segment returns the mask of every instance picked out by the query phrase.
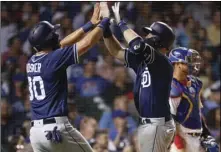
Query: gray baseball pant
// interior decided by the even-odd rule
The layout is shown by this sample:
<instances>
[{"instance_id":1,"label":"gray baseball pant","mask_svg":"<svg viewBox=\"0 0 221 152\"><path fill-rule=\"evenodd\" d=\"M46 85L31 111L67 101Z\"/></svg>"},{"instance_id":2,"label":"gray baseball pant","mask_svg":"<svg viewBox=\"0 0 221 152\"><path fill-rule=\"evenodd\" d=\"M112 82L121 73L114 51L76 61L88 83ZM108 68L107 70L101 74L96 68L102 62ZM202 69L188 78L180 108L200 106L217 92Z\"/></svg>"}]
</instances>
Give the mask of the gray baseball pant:
<instances>
[{"instance_id":1,"label":"gray baseball pant","mask_svg":"<svg viewBox=\"0 0 221 152\"><path fill-rule=\"evenodd\" d=\"M32 147L34 151L35 152L93 152L92 148L86 140L77 129L74 128L69 122L68 118L66 117L54 117L56 121L56 123L50 124L43 124L43 120L35 120L34 123L33 127L31 127L30 132L30 138ZM60 130L62 138L62 143L58 143L58 144L52 142L45 137L47 133L47 131L52 131L55 126L59 128L56 130Z\"/></svg>"},{"instance_id":2,"label":"gray baseball pant","mask_svg":"<svg viewBox=\"0 0 221 152\"><path fill-rule=\"evenodd\" d=\"M175 124L173 119L169 121L165 122L165 118L150 118L151 121L152 122L147 124L141 125L138 127L138 140L140 151L141 152L169 152L170 144L171 146L174 137L175 131ZM141 120L143 120L142 117Z\"/></svg>"}]
</instances>

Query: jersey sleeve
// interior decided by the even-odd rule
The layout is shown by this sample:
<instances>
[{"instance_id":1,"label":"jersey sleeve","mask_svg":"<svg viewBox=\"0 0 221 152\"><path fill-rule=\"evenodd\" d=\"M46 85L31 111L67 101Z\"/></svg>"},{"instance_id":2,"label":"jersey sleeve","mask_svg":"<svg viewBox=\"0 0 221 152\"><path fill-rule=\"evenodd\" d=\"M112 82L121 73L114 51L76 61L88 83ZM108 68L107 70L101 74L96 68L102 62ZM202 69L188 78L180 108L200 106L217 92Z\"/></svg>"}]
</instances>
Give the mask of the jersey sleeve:
<instances>
[{"instance_id":1,"label":"jersey sleeve","mask_svg":"<svg viewBox=\"0 0 221 152\"><path fill-rule=\"evenodd\" d=\"M63 68L67 69L66 68L71 65L79 63L78 62L78 56L77 51L75 43L74 45L62 48L55 50L52 58L54 59L52 59L53 63L52 61L53 66L57 69Z\"/></svg>"},{"instance_id":2,"label":"jersey sleeve","mask_svg":"<svg viewBox=\"0 0 221 152\"><path fill-rule=\"evenodd\" d=\"M130 49L130 51L134 53L134 54L138 54L142 55L143 59L144 61L145 59L145 63L148 64L152 64L154 62L155 58L155 49L147 43L143 41L143 39L139 37L136 38L129 43Z\"/></svg>"},{"instance_id":3,"label":"jersey sleeve","mask_svg":"<svg viewBox=\"0 0 221 152\"><path fill-rule=\"evenodd\" d=\"M129 68L131 68L136 72L139 65L142 61L139 54L136 54L130 51L130 49L125 49L125 57L124 55L125 59L125 66Z\"/></svg>"},{"instance_id":4,"label":"jersey sleeve","mask_svg":"<svg viewBox=\"0 0 221 152\"><path fill-rule=\"evenodd\" d=\"M171 98L170 96L169 100L170 110L171 114L176 115L177 111L177 109L181 101L181 97Z\"/></svg>"},{"instance_id":5,"label":"jersey sleeve","mask_svg":"<svg viewBox=\"0 0 221 152\"><path fill-rule=\"evenodd\" d=\"M182 93L182 88L173 80L171 84L170 97L173 98L181 97Z\"/></svg>"},{"instance_id":6,"label":"jersey sleeve","mask_svg":"<svg viewBox=\"0 0 221 152\"><path fill-rule=\"evenodd\" d=\"M177 82L173 80L171 84L171 88L169 101L171 114L176 115L177 111L177 109L181 101L182 97L182 88L178 85L180 84L175 83Z\"/></svg>"}]
</instances>

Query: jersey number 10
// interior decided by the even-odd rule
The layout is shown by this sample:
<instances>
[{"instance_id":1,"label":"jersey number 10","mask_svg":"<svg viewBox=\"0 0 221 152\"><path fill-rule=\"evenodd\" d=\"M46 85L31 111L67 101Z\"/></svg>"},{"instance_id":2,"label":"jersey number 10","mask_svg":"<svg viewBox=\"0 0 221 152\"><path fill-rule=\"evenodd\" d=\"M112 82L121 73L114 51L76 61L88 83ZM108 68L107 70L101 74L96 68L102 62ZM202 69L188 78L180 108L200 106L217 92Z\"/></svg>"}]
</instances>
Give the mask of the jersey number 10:
<instances>
[{"instance_id":1,"label":"jersey number 10","mask_svg":"<svg viewBox=\"0 0 221 152\"><path fill-rule=\"evenodd\" d=\"M45 93L44 84L42 78L39 76L34 76L33 79L30 77L28 77L29 89L30 94L30 98L31 102L35 97L37 100L43 100L45 97ZM38 93L36 84L37 84L38 82L39 86L38 90L40 90L40 93Z\"/></svg>"}]
</instances>

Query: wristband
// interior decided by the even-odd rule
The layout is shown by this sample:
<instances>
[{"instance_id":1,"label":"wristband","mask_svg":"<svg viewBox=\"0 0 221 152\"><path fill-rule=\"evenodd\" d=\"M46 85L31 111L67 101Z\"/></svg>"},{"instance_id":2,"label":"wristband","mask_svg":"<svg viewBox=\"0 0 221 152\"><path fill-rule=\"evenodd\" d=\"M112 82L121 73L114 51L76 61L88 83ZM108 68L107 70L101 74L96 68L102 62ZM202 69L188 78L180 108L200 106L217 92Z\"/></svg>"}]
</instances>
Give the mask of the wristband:
<instances>
[{"instance_id":1,"label":"wristband","mask_svg":"<svg viewBox=\"0 0 221 152\"><path fill-rule=\"evenodd\" d=\"M110 25L109 24L110 19L108 18L103 18L99 25L97 26L103 29L104 31L106 27Z\"/></svg>"},{"instance_id":2,"label":"wristband","mask_svg":"<svg viewBox=\"0 0 221 152\"><path fill-rule=\"evenodd\" d=\"M83 24L83 28L82 26L84 32L86 33L91 30L94 26L90 20L89 22L87 22L84 26Z\"/></svg>"},{"instance_id":3,"label":"wristband","mask_svg":"<svg viewBox=\"0 0 221 152\"><path fill-rule=\"evenodd\" d=\"M128 29L129 29L126 22L122 20L118 23L118 25L120 28L122 32L123 34L125 30L126 31Z\"/></svg>"},{"instance_id":4,"label":"wristband","mask_svg":"<svg viewBox=\"0 0 221 152\"><path fill-rule=\"evenodd\" d=\"M110 38L108 37L112 36L112 33L110 29L109 24L105 29L103 33L103 37L106 38Z\"/></svg>"}]
</instances>

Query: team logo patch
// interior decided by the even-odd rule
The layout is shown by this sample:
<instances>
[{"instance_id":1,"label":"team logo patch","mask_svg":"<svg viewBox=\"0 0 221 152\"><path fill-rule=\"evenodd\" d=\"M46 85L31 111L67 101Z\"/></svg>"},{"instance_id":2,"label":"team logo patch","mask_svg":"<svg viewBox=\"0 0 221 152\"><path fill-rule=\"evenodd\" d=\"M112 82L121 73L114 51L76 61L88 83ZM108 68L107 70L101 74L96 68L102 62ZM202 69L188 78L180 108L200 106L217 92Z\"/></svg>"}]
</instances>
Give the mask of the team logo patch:
<instances>
[{"instance_id":1,"label":"team logo patch","mask_svg":"<svg viewBox=\"0 0 221 152\"><path fill-rule=\"evenodd\" d=\"M192 97L193 96L194 98L196 91L192 86L191 88L190 86L189 91Z\"/></svg>"},{"instance_id":2,"label":"team logo patch","mask_svg":"<svg viewBox=\"0 0 221 152\"><path fill-rule=\"evenodd\" d=\"M140 47L140 43L139 45L135 45L134 48L134 50L138 50Z\"/></svg>"}]
</instances>

